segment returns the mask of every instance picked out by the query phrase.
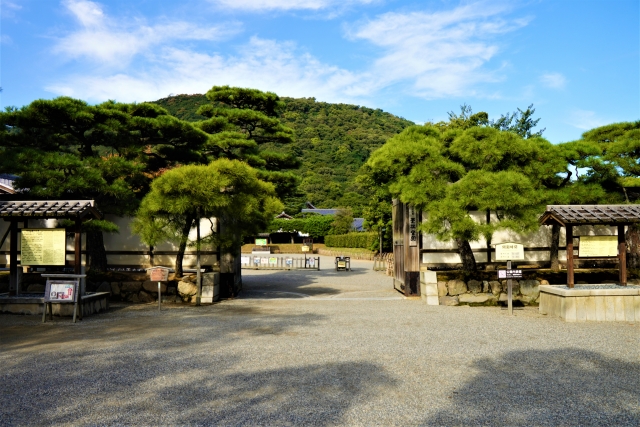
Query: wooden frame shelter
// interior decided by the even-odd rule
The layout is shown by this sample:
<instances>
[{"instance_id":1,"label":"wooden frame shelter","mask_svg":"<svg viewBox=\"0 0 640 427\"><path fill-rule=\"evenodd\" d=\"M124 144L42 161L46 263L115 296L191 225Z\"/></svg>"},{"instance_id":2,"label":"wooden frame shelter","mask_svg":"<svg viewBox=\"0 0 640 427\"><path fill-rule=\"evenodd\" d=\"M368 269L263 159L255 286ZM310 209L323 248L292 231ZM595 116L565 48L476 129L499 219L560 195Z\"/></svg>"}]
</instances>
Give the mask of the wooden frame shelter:
<instances>
[{"instance_id":1,"label":"wooden frame shelter","mask_svg":"<svg viewBox=\"0 0 640 427\"><path fill-rule=\"evenodd\" d=\"M74 264L74 274L81 274L81 227L82 221L91 218L101 219L102 215L94 206L94 200L46 200L34 201L0 200L0 218L10 222L9 230L10 236L10 293L18 293L17 281L18 247L17 243L18 235L18 223L22 221L25 230L28 226L28 219L69 219L75 221Z\"/></svg>"},{"instance_id":2,"label":"wooden frame shelter","mask_svg":"<svg viewBox=\"0 0 640 427\"><path fill-rule=\"evenodd\" d=\"M558 225L566 228L567 277L567 287L574 288L574 261L573 226L596 225L617 226L618 239L619 279L620 285L627 286L626 255L627 251L624 226L640 222L640 205L549 205L539 221L541 225Z\"/></svg>"}]
</instances>

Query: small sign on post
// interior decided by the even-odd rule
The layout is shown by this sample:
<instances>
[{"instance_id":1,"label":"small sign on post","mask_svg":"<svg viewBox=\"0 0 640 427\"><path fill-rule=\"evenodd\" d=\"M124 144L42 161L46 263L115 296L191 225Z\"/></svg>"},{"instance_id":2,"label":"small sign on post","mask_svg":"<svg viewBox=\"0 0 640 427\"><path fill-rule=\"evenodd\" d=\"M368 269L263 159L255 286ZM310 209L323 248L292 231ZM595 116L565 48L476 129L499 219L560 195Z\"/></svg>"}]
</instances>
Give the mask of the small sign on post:
<instances>
[{"instance_id":1,"label":"small sign on post","mask_svg":"<svg viewBox=\"0 0 640 427\"><path fill-rule=\"evenodd\" d=\"M161 282L168 281L169 269L168 267L163 267L159 266L157 267L152 267L147 269L150 279L150 281L156 281L158 285L158 309L160 312L161 306Z\"/></svg>"},{"instance_id":2,"label":"small sign on post","mask_svg":"<svg viewBox=\"0 0 640 427\"><path fill-rule=\"evenodd\" d=\"M513 311L512 290L513 286L512 281L513 278L522 278L522 270L516 269L512 269L511 262L514 260L524 260L524 246L521 244L510 242L498 244L495 245L496 254L495 259L498 261L507 261L507 270L498 270L498 278L507 278L508 294L508 310L510 315L513 315Z\"/></svg>"}]
</instances>

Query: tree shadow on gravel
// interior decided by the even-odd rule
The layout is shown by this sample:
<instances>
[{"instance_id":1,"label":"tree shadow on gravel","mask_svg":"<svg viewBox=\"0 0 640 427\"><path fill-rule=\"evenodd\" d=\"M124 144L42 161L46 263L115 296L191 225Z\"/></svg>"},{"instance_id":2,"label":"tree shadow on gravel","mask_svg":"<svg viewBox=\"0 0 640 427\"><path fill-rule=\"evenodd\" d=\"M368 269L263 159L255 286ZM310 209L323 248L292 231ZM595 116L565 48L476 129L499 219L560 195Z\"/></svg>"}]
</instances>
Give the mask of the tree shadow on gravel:
<instances>
[{"instance_id":1,"label":"tree shadow on gravel","mask_svg":"<svg viewBox=\"0 0 640 427\"><path fill-rule=\"evenodd\" d=\"M2 395L0 411L4 425L216 425L224 426L261 425L337 425L352 406L377 397L387 389L396 385L395 380L386 375L382 367L371 363L354 362L317 364L295 367L226 374L200 358L199 362L188 360L185 366L140 366L125 375L117 375L110 369L81 370L84 374L75 378L60 377L61 371L45 370L38 375L37 384L29 388L29 394L19 396L11 392ZM5 388L17 379L8 377ZM172 374L171 380L164 378Z\"/></svg>"},{"instance_id":2,"label":"tree shadow on gravel","mask_svg":"<svg viewBox=\"0 0 640 427\"><path fill-rule=\"evenodd\" d=\"M582 426L597 425L640 426L640 363L631 363L606 357L597 353L575 349L544 351L513 351L498 359L480 359L473 365L480 373L472 380L450 394L451 404L448 409L440 411L423 422L424 425L464 426L475 425L534 426ZM638 354L638 347L636 343L628 349Z\"/></svg>"}]
</instances>

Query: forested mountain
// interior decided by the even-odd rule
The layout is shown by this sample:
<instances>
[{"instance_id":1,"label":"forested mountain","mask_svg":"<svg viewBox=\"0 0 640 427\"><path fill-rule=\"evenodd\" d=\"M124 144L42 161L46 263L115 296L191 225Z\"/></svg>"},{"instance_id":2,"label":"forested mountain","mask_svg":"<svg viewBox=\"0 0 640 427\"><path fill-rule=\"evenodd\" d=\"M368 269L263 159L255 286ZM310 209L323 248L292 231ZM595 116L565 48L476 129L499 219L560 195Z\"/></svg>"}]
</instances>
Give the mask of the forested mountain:
<instances>
[{"instance_id":1,"label":"forested mountain","mask_svg":"<svg viewBox=\"0 0 640 427\"><path fill-rule=\"evenodd\" d=\"M290 214L298 213L307 199L319 208L352 207L355 216L361 216L362 208L368 201L368 197L355 181L355 177L359 169L373 151L383 145L385 141L414 123L379 110L353 105L316 102L314 98L281 98L286 106L280 114L280 120L295 131L295 141L286 148L292 152L301 160L299 171L300 181L299 194L284 201ZM204 95L179 95L161 99L154 102L165 108L172 114L179 118L192 121L203 120L196 112L199 106L210 103Z\"/></svg>"}]
</instances>

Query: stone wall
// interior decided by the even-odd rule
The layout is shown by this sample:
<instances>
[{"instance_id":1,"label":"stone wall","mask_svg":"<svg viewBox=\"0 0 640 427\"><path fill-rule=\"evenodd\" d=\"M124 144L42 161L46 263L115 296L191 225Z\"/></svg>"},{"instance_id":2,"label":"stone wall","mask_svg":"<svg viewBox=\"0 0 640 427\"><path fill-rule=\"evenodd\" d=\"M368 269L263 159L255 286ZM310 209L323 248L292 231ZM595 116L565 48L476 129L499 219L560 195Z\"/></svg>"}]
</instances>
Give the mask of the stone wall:
<instances>
[{"instance_id":1,"label":"stone wall","mask_svg":"<svg viewBox=\"0 0 640 427\"><path fill-rule=\"evenodd\" d=\"M95 283L87 282L87 289L99 292L109 292L111 295L110 300L137 303L147 303L156 302L158 298L158 282L146 280L144 281L118 281ZM161 292L162 302L188 303L195 302L197 290L196 274L184 277L179 280L173 280L166 282L161 282ZM210 281L212 287L214 282L218 283L217 277L220 273L205 273L202 275L203 281L203 297ZM218 299L216 298L211 301L203 301L206 302L212 302Z\"/></svg>"},{"instance_id":2,"label":"stone wall","mask_svg":"<svg viewBox=\"0 0 640 427\"><path fill-rule=\"evenodd\" d=\"M441 280L438 276L437 286L439 301L440 305L454 306L458 305L485 306L497 305L507 301L507 280L463 280L459 279L445 280ZM538 305L540 296L539 286L550 284L545 280L526 279L518 280L512 279L512 292L513 300L522 302L525 305Z\"/></svg>"}]
</instances>

